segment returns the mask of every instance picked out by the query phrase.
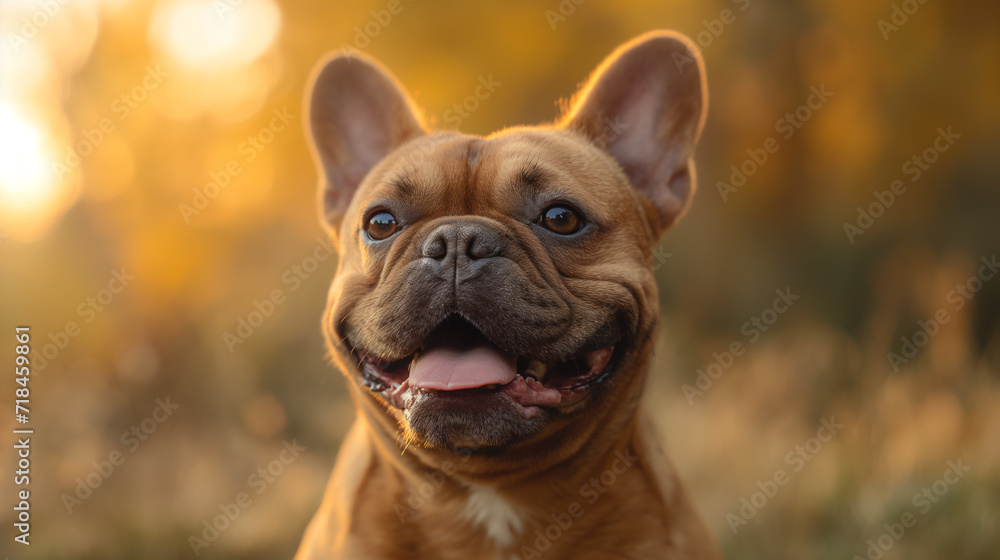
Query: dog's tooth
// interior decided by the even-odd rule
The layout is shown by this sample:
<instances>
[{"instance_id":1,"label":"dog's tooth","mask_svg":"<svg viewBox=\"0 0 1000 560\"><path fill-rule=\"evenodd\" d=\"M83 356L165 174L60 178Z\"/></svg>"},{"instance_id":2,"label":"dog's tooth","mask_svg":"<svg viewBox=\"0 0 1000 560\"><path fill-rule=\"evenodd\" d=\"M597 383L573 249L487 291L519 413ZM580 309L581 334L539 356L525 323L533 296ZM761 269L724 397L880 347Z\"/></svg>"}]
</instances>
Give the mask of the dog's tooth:
<instances>
[{"instance_id":1,"label":"dog's tooth","mask_svg":"<svg viewBox=\"0 0 1000 560\"><path fill-rule=\"evenodd\" d=\"M539 381L542 381L546 375L547 371L547 367L545 363L533 359L526 368L524 373L534 378Z\"/></svg>"}]
</instances>

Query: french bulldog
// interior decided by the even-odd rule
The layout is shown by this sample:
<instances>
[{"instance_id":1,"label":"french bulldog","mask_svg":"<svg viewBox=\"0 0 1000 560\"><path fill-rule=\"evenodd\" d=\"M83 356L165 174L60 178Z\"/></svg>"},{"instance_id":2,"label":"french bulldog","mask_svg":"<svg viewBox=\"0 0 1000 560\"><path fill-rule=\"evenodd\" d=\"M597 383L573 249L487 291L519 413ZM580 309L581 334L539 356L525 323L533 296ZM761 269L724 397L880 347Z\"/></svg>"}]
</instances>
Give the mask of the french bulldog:
<instances>
[{"instance_id":1,"label":"french bulldog","mask_svg":"<svg viewBox=\"0 0 1000 560\"><path fill-rule=\"evenodd\" d=\"M320 176L320 213L339 251L339 262L322 324L333 361L346 378L358 416L343 443L320 509L307 529L296 559L712 559L721 557L639 404L650 364L659 304L651 257L661 235L685 213L696 187L692 154L704 122L707 102L704 66L693 42L671 31L648 32L618 48L596 70L553 125L508 128L485 137L450 131L430 131L400 84L377 61L358 53L339 53L319 63L307 94L307 133Z\"/></svg>"}]
</instances>

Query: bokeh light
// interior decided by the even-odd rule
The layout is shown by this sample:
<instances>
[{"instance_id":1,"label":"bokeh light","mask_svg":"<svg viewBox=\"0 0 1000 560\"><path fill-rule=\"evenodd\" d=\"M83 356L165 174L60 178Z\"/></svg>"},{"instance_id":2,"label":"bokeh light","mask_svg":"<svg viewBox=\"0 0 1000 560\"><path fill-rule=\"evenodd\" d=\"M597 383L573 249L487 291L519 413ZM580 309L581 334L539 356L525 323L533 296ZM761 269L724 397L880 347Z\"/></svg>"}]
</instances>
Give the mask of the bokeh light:
<instances>
[{"instance_id":1,"label":"bokeh light","mask_svg":"<svg viewBox=\"0 0 1000 560\"><path fill-rule=\"evenodd\" d=\"M207 0L162 0L156 7L151 17L149 37L156 50L164 56L164 63L172 73L163 91L164 101L156 106L164 115L181 120L191 120L206 113L223 122L237 122L247 119L258 111L280 75L280 60L268 55L280 31L282 19L280 8L273 0L248 0L232 3Z\"/></svg>"},{"instance_id":2,"label":"bokeh light","mask_svg":"<svg viewBox=\"0 0 1000 560\"><path fill-rule=\"evenodd\" d=\"M163 0L157 7L151 19L150 35L155 44L167 53L179 64L205 72L212 72L246 65L254 61L271 46L281 27L281 12L274 0L247 0L231 4L223 1L201 0Z\"/></svg>"},{"instance_id":3,"label":"bokeh light","mask_svg":"<svg viewBox=\"0 0 1000 560\"><path fill-rule=\"evenodd\" d=\"M17 238L24 241L34 241L45 231L71 201L67 186L70 181L62 182L58 181L50 163L58 158L48 144L44 128L37 123L29 120L9 104L0 103L0 222Z\"/></svg>"}]
</instances>

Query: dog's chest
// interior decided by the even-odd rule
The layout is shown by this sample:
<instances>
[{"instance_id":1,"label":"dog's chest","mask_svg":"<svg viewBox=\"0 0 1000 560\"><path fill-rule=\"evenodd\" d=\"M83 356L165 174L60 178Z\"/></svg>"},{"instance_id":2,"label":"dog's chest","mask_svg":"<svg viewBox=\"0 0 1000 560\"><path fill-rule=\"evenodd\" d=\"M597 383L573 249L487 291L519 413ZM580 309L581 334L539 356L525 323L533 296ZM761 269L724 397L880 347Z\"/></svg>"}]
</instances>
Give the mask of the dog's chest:
<instances>
[{"instance_id":1,"label":"dog's chest","mask_svg":"<svg viewBox=\"0 0 1000 560\"><path fill-rule=\"evenodd\" d=\"M463 514L472 524L484 531L488 539L499 549L507 549L515 544L517 538L523 530L523 518L514 506L505 498L494 489L488 486L470 485L467 500Z\"/></svg>"}]
</instances>

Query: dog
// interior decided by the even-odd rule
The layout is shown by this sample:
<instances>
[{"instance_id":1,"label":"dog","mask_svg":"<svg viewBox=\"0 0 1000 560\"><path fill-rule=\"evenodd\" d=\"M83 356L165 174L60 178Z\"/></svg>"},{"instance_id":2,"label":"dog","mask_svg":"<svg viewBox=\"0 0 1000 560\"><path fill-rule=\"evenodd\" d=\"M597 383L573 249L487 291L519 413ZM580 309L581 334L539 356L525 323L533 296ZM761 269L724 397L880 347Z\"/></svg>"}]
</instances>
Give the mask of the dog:
<instances>
[{"instance_id":1,"label":"dog","mask_svg":"<svg viewBox=\"0 0 1000 560\"><path fill-rule=\"evenodd\" d=\"M639 403L650 364L659 306L651 259L659 239L687 210L696 187L693 152L705 120L707 93L703 63L693 42L679 34L658 30L619 46L596 70L552 125L508 128L485 137L427 129L413 103L393 76L375 60L357 53L341 53L319 63L307 92L307 133L320 176L320 213L339 251L339 262L322 322L334 364L345 374L358 415L343 443L320 509L308 526L296 559L721 559L721 553L677 477Z\"/></svg>"}]
</instances>

